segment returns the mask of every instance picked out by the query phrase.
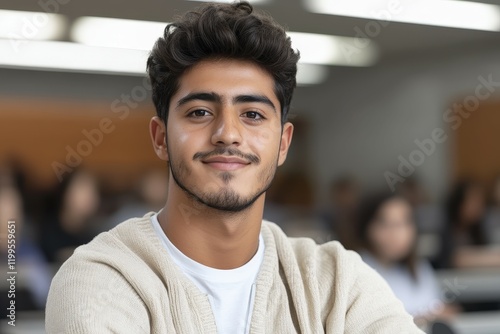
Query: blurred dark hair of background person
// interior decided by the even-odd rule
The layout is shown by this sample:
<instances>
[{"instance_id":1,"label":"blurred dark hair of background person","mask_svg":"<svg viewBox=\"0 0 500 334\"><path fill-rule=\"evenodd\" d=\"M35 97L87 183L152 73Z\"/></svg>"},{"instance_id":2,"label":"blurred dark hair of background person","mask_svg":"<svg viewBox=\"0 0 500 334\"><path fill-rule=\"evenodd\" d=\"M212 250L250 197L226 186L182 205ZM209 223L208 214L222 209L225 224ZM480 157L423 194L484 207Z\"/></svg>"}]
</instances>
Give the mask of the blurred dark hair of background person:
<instances>
[{"instance_id":1,"label":"blurred dark hair of background person","mask_svg":"<svg viewBox=\"0 0 500 334\"><path fill-rule=\"evenodd\" d=\"M120 223L132 217L142 217L148 212L160 210L164 204L166 200L168 184L168 173L162 169L155 169L146 172L136 183L134 189L120 196L116 210L106 219L100 227L98 231L106 231L116 226Z\"/></svg>"},{"instance_id":2,"label":"blurred dark hair of background person","mask_svg":"<svg viewBox=\"0 0 500 334\"><path fill-rule=\"evenodd\" d=\"M0 251L3 260L2 264L3 272L19 271L23 273L23 278L16 282L15 298L16 310L25 311L40 310L44 309L53 273L41 250L32 238L30 233L31 227L26 221L24 199L18 183L21 170L16 169L14 165L2 165L0 169ZM1 288L0 304L4 310L11 304L8 297L10 288L4 279ZM15 270L7 266L7 260L10 253L14 254L15 258L13 263Z\"/></svg>"},{"instance_id":3,"label":"blurred dark hair of background person","mask_svg":"<svg viewBox=\"0 0 500 334\"><path fill-rule=\"evenodd\" d=\"M491 189L490 198L490 206L486 214L485 223L485 229L488 241L491 244L500 244L500 173L496 178L492 185Z\"/></svg>"},{"instance_id":4,"label":"blurred dark hair of background person","mask_svg":"<svg viewBox=\"0 0 500 334\"><path fill-rule=\"evenodd\" d=\"M447 317L455 312L454 308L447 306L442 302L439 288L433 269L428 261L417 256L417 241L418 233L414 218L414 214L411 203L399 194L375 194L363 201L359 217L359 235L363 248L360 253L364 261L378 272L387 282L395 294L403 303L407 311L415 317L417 321L424 320L433 320L437 318Z\"/></svg>"},{"instance_id":5,"label":"blurred dark hair of background person","mask_svg":"<svg viewBox=\"0 0 500 334\"><path fill-rule=\"evenodd\" d=\"M40 243L45 254L50 262L61 263L65 261L73 252L75 248L90 241L96 233L96 217L100 204L100 193L99 184L97 178L89 172L82 169L78 169L67 176L55 190L53 195L46 208L44 219L40 233Z\"/></svg>"},{"instance_id":6,"label":"blurred dark hair of background person","mask_svg":"<svg viewBox=\"0 0 500 334\"><path fill-rule=\"evenodd\" d=\"M476 267L500 267L500 248L489 245L485 227L485 222L487 210L487 202L484 188L481 184L473 180L465 180L459 182L455 185L448 198L446 205L446 225L441 237L441 246L440 259L438 263L440 267L455 267L459 268Z\"/></svg>"},{"instance_id":7,"label":"blurred dark hair of background person","mask_svg":"<svg viewBox=\"0 0 500 334\"><path fill-rule=\"evenodd\" d=\"M403 197L415 208L421 207L429 202L429 199L426 193L421 184L417 178L413 176L407 179L397 187L397 193Z\"/></svg>"},{"instance_id":8,"label":"blurred dark hair of background person","mask_svg":"<svg viewBox=\"0 0 500 334\"><path fill-rule=\"evenodd\" d=\"M326 227L333 235L334 239L339 240L346 249L355 250L360 247L356 229L357 224L360 195L360 187L355 177L346 175L333 180L330 186L328 195L329 203L328 209L325 211L324 216Z\"/></svg>"}]
</instances>

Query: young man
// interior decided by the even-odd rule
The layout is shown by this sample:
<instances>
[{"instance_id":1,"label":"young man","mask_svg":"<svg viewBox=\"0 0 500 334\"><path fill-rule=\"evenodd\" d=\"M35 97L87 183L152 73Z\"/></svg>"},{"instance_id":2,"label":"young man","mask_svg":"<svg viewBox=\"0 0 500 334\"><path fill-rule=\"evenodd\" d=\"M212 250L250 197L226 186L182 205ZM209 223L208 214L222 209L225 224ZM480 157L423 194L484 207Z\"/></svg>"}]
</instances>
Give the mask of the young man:
<instances>
[{"instance_id":1,"label":"young man","mask_svg":"<svg viewBox=\"0 0 500 334\"><path fill-rule=\"evenodd\" d=\"M293 125L286 120L295 84L296 66L299 56L292 48L284 29L267 16L255 13L248 3L207 4L168 26L152 50L147 66L158 116L151 119L150 130L154 149L159 158L168 162L170 180L166 204L160 212L129 220L80 247L62 267L53 280L46 310L46 328L48 333L370 333L420 333L388 287L378 275L362 262L357 254L345 250L336 242L319 245L308 239L288 239L276 225L262 220L265 195L277 169L285 160L292 137Z\"/></svg>"}]
</instances>

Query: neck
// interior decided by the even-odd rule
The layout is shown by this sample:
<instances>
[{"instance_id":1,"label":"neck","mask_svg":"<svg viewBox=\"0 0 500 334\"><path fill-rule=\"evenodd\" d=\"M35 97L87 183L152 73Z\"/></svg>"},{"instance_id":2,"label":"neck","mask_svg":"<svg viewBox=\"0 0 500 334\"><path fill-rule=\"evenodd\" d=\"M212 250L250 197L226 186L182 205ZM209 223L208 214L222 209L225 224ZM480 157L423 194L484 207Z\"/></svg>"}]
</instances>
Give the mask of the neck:
<instances>
[{"instance_id":1,"label":"neck","mask_svg":"<svg viewBox=\"0 0 500 334\"><path fill-rule=\"evenodd\" d=\"M232 269L240 267L249 261L256 253L258 246L265 196L261 196L248 208L240 212L229 212L217 210L200 203L189 196L176 185L172 183L173 190L169 188L169 192L166 204L158 216L161 227L171 242L184 254L193 260L204 265L218 269Z\"/></svg>"}]
</instances>

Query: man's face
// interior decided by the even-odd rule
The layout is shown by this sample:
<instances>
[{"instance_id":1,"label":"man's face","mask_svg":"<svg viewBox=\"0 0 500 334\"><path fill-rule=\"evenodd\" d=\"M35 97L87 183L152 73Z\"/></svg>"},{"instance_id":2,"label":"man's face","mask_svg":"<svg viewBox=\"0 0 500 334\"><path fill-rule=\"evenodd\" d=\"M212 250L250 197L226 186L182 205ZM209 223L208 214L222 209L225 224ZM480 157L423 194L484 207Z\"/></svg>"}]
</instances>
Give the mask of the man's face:
<instances>
[{"instance_id":1,"label":"man's face","mask_svg":"<svg viewBox=\"0 0 500 334\"><path fill-rule=\"evenodd\" d=\"M277 167L284 162L294 127L289 123L281 126L281 107L274 91L274 80L267 72L251 62L235 60L212 60L200 62L184 73L179 82L179 88L170 101L166 135L168 159L172 176L177 185L193 198L208 206L219 210L236 212L251 206L268 188L274 176Z\"/></svg>"}]
</instances>

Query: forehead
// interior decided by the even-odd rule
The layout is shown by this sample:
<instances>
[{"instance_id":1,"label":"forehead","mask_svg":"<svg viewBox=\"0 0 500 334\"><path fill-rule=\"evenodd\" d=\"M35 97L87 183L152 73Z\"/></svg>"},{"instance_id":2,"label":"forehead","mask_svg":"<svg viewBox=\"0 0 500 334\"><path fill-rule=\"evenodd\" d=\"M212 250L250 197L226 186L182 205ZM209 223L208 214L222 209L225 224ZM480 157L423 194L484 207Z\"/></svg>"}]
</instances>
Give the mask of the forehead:
<instances>
[{"instance_id":1,"label":"forehead","mask_svg":"<svg viewBox=\"0 0 500 334\"><path fill-rule=\"evenodd\" d=\"M393 198L385 202L379 209L379 214L385 216L397 216L402 215L406 216L411 214L411 209L412 211L410 204L405 201L405 200L397 198Z\"/></svg>"},{"instance_id":2,"label":"forehead","mask_svg":"<svg viewBox=\"0 0 500 334\"><path fill-rule=\"evenodd\" d=\"M275 92L275 82L272 76L266 71L255 63L248 61L233 59L220 59L218 60L203 60L189 68L179 79L179 88L172 98L173 101L185 95L193 92L204 91L214 92L225 97L232 97L238 95L250 93L264 95L271 99L276 106L279 106L279 102Z\"/></svg>"}]
</instances>

